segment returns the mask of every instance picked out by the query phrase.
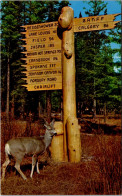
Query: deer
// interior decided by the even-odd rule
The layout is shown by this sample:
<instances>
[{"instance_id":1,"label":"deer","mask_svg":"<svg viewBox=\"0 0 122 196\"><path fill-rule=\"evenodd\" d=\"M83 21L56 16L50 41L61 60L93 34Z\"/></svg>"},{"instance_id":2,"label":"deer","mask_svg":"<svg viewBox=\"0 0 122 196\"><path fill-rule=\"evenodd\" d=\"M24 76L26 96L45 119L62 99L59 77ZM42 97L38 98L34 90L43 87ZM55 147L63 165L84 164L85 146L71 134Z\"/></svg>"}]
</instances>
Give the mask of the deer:
<instances>
[{"instance_id":1,"label":"deer","mask_svg":"<svg viewBox=\"0 0 122 196\"><path fill-rule=\"evenodd\" d=\"M25 137L21 137L10 139L5 145L5 153L6 159L2 166L2 181L4 181L5 177L5 172L7 167L11 161L10 160L10 155L16 161L14 166L24 180L28 180L22 171L21 172L20 165L25 155L32 156L32 167L30 175L31 179L32 178L35 166L36 164L37 173L40 174L39 168L38 157L38 156L43 154L47 149L51 143L53 136L57 135L56 131L54 128L54 120L50 123L45 122L44 127L45 125L46 129L45 134L41 136Z\"/></svg>"}]
</instances>

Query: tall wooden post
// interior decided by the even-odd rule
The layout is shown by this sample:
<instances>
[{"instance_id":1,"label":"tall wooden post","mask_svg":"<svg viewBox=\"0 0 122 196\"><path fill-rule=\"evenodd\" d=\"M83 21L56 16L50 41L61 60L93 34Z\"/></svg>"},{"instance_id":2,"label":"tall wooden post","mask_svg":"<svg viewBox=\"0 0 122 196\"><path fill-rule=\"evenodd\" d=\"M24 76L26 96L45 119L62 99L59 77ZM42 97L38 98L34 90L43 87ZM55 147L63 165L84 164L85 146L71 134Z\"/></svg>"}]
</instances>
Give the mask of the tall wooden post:
<instances>
[{"instance_id":1,"label":"tall wooden post","mask_svg":"<svg viewBox=\"0 0 122 196\"><path fill-rule=\"evenodd\" d=\"M73 116L76 117L76 104L75 77L75 62L74 43L74 38L73 23L74 13L72 8L67 6L62 8L61 14L58 21L59 22L59 26L63 29L62 46L62 57L63 75L63 114L64 132L64 160L67 161L68 159L67 151L66 132L66 126L67 120L69 116Z\"/></svg>"}]
</instances>

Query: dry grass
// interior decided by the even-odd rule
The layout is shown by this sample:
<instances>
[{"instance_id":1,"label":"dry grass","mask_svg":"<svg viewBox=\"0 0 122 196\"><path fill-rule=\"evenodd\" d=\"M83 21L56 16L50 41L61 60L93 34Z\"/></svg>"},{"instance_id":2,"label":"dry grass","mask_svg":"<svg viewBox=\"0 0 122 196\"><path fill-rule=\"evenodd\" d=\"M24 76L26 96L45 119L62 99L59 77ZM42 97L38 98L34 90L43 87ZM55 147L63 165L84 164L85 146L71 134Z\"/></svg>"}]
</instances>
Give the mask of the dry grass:
<instances>
[{"instance_id":1,"label":"dry grass","mask_svg":"<svg viewBox=\"0 0 122 196\"><path fill-rule=\"evenodd\" d=\"M109 114L106 118L106 124L110 126L115 126L113 125L121 127L121 116L120 115L115 117L110 115ZM90 122L96 122L98 124L105 124L104 120L104 116L102 115L96 115L96 117L97 118L93 119L92 115L83 115L83 117L82 115L83 119L88 119L92 121Z\"/></svg>"},{"instance_id":2,"label":"dry grass","mask_svg":"<svg viewBox=\"0 0 122 196\"><path fill-rule=\"evenodd\" d=\"M99 189L102 190L102 194L120 194L121 184L121 157L121 137L119 136L113 136L99 135L89 136L83 135L82 137L82 141L86 141L82 143L83 151L83 155L85 155L87 157L93 157L94 164L97 165L98 169L98 176L100 173L100 185ZM91 140L90 138L91 136Z\"/></svg>"},{"instance_id":3,"label":"dry grass","mask_svg":"<svg viewBox=\"0 0 122 196\"><path fill-rule=\"evenodd\" d=\"M9 166L6 175L6 181L2 185L2 194L5 195L61 195L104 195L121 194L121 162L120 158L121 146L121 137L116 135L112 136L92 134L81 134L82 152L82 158L80 163L55 163L50 159L48 159L48 164L46 161L46 155L43 157L39 156L40 166L40 175L34 172L33 180L29 178L31 167L31 158L26 158L22 163L22 170L29 179L25 183L18 173L16 173L13 166ZM31 124L31 127L28 128L26 122L14 121L9 124L2 122L2 129L1 136L2 138L1 147L2 152L1 156L2 164L4 160L4 143L12 137L26 135L29 128L31 128L31 135L39 135L41 131L40 130L40 124Z\"/></svg>"}]
</instances>

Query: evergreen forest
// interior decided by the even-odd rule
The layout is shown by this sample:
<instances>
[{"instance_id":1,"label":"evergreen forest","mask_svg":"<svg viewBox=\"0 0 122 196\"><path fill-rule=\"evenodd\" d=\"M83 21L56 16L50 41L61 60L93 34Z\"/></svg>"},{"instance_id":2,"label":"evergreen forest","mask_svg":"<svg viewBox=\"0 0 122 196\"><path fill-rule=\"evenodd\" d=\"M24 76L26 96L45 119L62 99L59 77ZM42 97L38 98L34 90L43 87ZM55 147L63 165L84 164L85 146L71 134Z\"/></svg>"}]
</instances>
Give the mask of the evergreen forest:
<instances>
[{"instance_id":1,"label":"evergreen forest","mask_svg":"<svg viewBox=\"0 0 122 196\"><path fill-rule=\"evenodd\" d=\"M24 114L28 115L30 111L37 119L40 113L46 113L47 107L47 96L49 92L44 91L28 92L24 86L25 83L23 79L25 76L23 72L26 69L21 66L25 63L22 61L23 55L22 53L24 49L22 46L23 44L22 37L23 25L34 24L46 22L58 21L58 18L61 12L62 7L70 5L69 1L1 1L1 18L2 16L1 25L1 111L6 114L11 116L13 118L24 118ZM95 116L96 114L112 112L120 113L121 89L121 62L113 60L115 54L121 55L120 48L118 47L113 49L111 45L113 43L120 45L121 35L121 30L120 23L118 23L115 29L111 30L92 31L79 33L75 33L75 55L76 77L76 84L77 114L80 115L86 112L86 109ZM89 16L95 16L100 15L103 11L105 16L107 13L107 5L106 1L98 0L100 1L93 1L91 0L87 2L90 6L90 9L85 8L85 13ZM62 108L62 90L50 91L51 107L51 112L61 112ZM79 12L79 18L84 16Z\"/></svg>"}]
</instances>

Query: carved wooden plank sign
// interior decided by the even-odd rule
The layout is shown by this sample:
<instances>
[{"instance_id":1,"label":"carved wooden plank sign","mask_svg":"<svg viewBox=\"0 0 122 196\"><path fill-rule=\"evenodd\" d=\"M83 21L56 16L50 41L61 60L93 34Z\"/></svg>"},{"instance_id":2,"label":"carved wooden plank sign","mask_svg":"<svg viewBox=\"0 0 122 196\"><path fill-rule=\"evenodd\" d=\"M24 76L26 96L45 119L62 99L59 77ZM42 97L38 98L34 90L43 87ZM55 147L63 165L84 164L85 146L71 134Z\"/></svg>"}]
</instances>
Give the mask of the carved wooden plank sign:
<instances>
[{"instance_id":1,"label":"carved wooden plank sign","mask_svg":"<svg viewBox=\"0 0 122 196\"><path fill-rule=\"evenodd\" d=\"M50 75L54 76L55 75L60 75L61 77L62 71L59 69L53 69L51 70L47 70L33 71L29 71L27 72L25 71L26 76L28 77L32 77L32 76L34 77L39 76L43 76L41 77L45 76L49 77Z\"/></svg>"},{"instance_id":2,"label":"carved wooden plank sign","mask_svg":"<svg viewBox=\"0 0 122 196\"><path fill-rule=\"evenodd\" d=\"M30 77L29 79L29 77L26 79L29 85L30 84L43 84L47 83L45 84L56 83L54 82L60 83L61 81L61 76L55 76L49 77L51 76L41 77L43 76L39 77L40 76L36 77Z\"/></svg>"},{"instance_id":3,"label":"carved wooden plank sign","mask_svg":"<svg viewBox=\"0 0 122 196\"><path fill-rule=\"evenodd\" d=\"M48 29L57 29L58 23L57 21L53 22L42 23L38 24L28 25L21 26L24 27L26 31L29 30L35 30Z\"/></svg>"},{"instance_id":4,"label":"carved wooden plank sign","mask_svg":"<svg viewBox=\"0 0 122 196\"><path fill-rule=\"evenodd\" d=\"M60 82L61 83L54 82L56 83L53 83L49 82L51 83L46 84L48 83L44 84L39 84L35 83L37 84L33 84L29 85L31 84L26 85L22 85L26 87L28 91L34 91L47 90L62 89L62 83Z\"/></svg>"},{"instance_id":5,"label":"carved wooden plank sign","mask_svg":"<svg viewBox=\"0 0 122 196\"><path fill-rule=\"evenodd\" d=\"M74 19L74 32L82 32L89 31L102 30L113 29L119 21L112 21L116 18L115 17L119 15L120 14L112 14L110 15L93 16L81 18L78 18Z\"/></svg>"},{"instance_id":6,"label":"carved wooden plank sign","mask_svg":"<svg viewBox=\"0 0 122 196\"><path fill-rule=\"evenodd\" d=\"M121 15L119 14L109 14L111 15L106 15L92 16L79 18L75 18L73 21L73 25L78 25L82 24L83 26L83 24L96 23L105 22L109 21L109 22L114 20L116 16Z\"/></svg>"},{"instance_id":7,"label":"carved wooden plank sign","mask_svg":"<svg viewBox=\"0 0 122 196\"><path fill-rule=\"evenodd\" d=\"M39 63L52 62L52 63L59 62L60 61L61 63L61 54L57 55L49 55L41 56L41 54L39 55L34 56L36 55L32 56L31 55L31 59L30 57L24 58L21 59L24 60L25 60L28 66L29 63L30 64L35 63L33 64Z\"/></svg>"},{"instance_id":8,"label":"carved wooden plank sign","mask_svg":"<svg viewBox=\"0 0 122 196\"><path fill-rule=\"evenodd\" d=\"M35 38L39 36L53 36L51 35L55 36L53 35L57 36L57 29L49 29L45 30L47 29L44 29L40 30L28 30L25 32L23 32L21 33L26 35L26 38L30 38L35 37Z\"/></svg>"},{"instance_id":9,"label":"carved wooden plank sign","mask_svg":"<svg viewBox=\"0 0 122 196\"><path fill-rule=\"evenodd\" d=\"M54 42L54 43L58 41L59 41L59 37L57 35L53 36L55 35L45 35L47 36L42 36L37 38L35 37L30 38L26 39L21 39L27 43L25 44L40 44L49 43L50 41L50 43Z\"/></svg>"},{"instance_id":10,"label":"carved wooden plank sign","mask_svg":"<svg viewBox=\"0 0 122 196\"><path fill-rule=\"evenodd\" d=\"M60 68L60 62L52 63L47 63L49 62L42 64L38 63L34 64L36 63L25 65L20 65L24 67L25 67L27 71L35 71L40 70L38 71L42 70L51 69L49 68L55 69L56 67L56 69Z\"/></svg>"},{"instance_id":11,"label":"carved wooden plank sign","mask_svg":"<svg viewBox=\"0 0 122 196\"><path fill-rule=\"evenodd\" d=\"M26 51L24 52L25 56L22 60L26 61L26 65L21 65L25 67L27 71L23 72L25 73L27 78L24 79L27 83L28 84L23 86L27 87L28 91L49 90L53 90L62 89L62 70L61 61L62 45L60 37L59 37L57 29L58 29L58 23L56 20L55 22L42 23L38 24L21 26L27 31L21 33L25 35L25 38L21 40L25 41L25 45L22 46L25 47ZM93 16L81 18L74 18L73 21L73 31L76 32L80 32L91 31L100 30L113 29L119 21L113 21L118 14L110 14L112 15Z\"/></svg>"},{"instance_id":12,"label":"carved wooden plank sign","mask_svg":"<svg viewBox=\"0 0 122 196\"><path fill-rule=\"evenodd\" d=\"M74 26L74 32L82 32L89 31L102 30L113 29L116 25L118 22L119 21L114 21L116 22L103 22L95 23L83 24Z\"/></svg>"},{"instance_id":13,"label":"carved wooden plank sign","mask_svg":"<svg viewBox=\"0 0 122 196\"><path fill-rule=\"evenodd\" d=\"M37 56L35 57L40 56L38 57L42 56L46 58L47 58L51 55L52 56L59 56L57 55L61 56L61 49L59 50L60 49L55 50L57 49L46 50L42 50L38 49L36 50L28 51L27 49L27 52L22 52L29 58L33 57Z\"/></svg>"},{"instance_id":14,"label":"carved wooden plank sign","mask_svg":"<svg viewBox=\"0 0 122 196\"><path fill-rule=\"evenodd\" d=\"M21 46L26 47L26 50L29 51L33 51L43 49L55 49L53 50L58 49L62 50L61 49L61 42L58 42L58 39L56 43L56 41L54 42L49 42L51 41L44 43L40 43L32 44L28 42L27 45L23 45Z\"/></svg>"},{"instance_id":15,"label":"carved wooden plank sign","mask_svg":"<svg viewBox=\"0 0 122 196\"><path fill-rule=\"evenodd\" d=\"M61 57L61 40L58 36L57 34L57 30L58 22L52 22L48 23L44 23L32 25L29 25L23 26L25 29L27 31L22 33L25 34L26 39L23 39L25 42L27 44L22 46L26 48L26 52L22 52L24 53L26 58L22 59L26 61L26 65L22 65L26 68L27 71L23 72L25 73L27 78L25 79L27 83L26 87L28 91L47 90L51 90L62 89L62 78Z\"/></svg>"}]
</instances>

